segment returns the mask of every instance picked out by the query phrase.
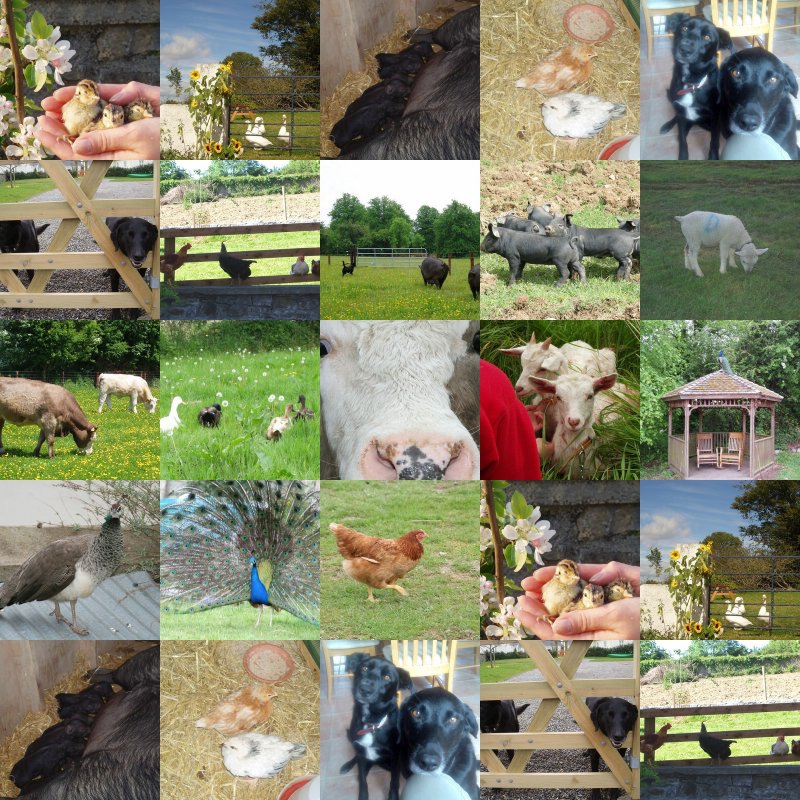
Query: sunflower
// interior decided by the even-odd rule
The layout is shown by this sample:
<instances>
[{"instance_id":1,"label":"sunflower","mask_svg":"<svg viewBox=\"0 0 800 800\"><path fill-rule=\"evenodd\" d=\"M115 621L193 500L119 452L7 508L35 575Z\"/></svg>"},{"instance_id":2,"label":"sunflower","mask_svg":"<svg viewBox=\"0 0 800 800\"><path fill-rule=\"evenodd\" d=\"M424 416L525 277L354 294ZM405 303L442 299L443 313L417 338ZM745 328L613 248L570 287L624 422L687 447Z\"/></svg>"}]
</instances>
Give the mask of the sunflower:
<instances>
[{"instance_id":1,"label":"sunflower","mask_svg":"<svg viewBox=\"0 0 800 800\"><path fill-rule=\"evenodd\" d=\"M198 104L196 99L192 99L190 102L190 108L195 109L193 108L197 108Z\"/></svg>"},{"instance_id":2,"label":"sunflower","mask_svg":"<svg viewBox=\"0 0 800 800\"><path fill-rule=\"evenodd\" d=\"M705 544L700 544L698 548L701 551L706 553L710 553L712 549L712 543L709 543Z\"/></svg>"},{"instance_id":3,"label":"sunflower","mask_svg":"<svg viewBox=\"0 0 800 800\"><path fill-rule=\"evenodd\" d=\"M210 142L206 142L204 145L204 149L207 155L211 154L213 150L213 146Z\"/></svg>"},{"instance_id":4,"label":"sunflower","mask_svg":"<svg viewBox=\"0 0 800 800\"><path fill-rule=\"evenodd\" d=\"M229 62L225 62L219 66L219 70L228 73L230 73L232 68L232 64Z\"/></svg>"},{"instance_id":5,"label":"sunflower","mask_svg":"<svg viewBox=\"0 0 800 800\"><path fill-rule=\"evenodd\" d=\"M232 144L235 153L237 153L241 152L243 148L241 142L234 140L233 139Z\"/></svg>"},{"instance_id":6,"label":"sunflower","mask_svg":"<svg viewBox=\"0 0 800 800\"><path fill-rule=\"evenodd\" d=\"M213 148L215 153L220 154L222 153L223 148L222 144L218 142L214 144L214 148Z\"/></svg>"},{"instance_id":7,"label":"sunflower","mask_svg":"<svg viewBox=\"0 0 800 800\"><path fill-rule=\"evenodd\" d=\"M712 619L711 623L715 633L718 633L722 631L723 627L720 621L716 619Z\"/></svg>"},{"instance_id":8,"label":"sunflower","mask_svg":"<svg viewBox=\"0 0 800 800\"><path fill-rule=\"evenodd\" d=\"M677 579L673 578L670 582L670 588L674 590L678 587L679 583Z\"/></svg>"},{"instance_id":9,"label":"sunflower","mask_svg":"<svg viewBox=\"0 0 800 800\"><path fill-rule=\"evenodd\" d=\"M691 622L686 622L683 626L686 633L691 634L693 629L693 626Z\"/></svg>"},{"instance_id":10,"label":"sunflower","mask_svg":"<svg viewBox=\"0 0 800 800\"><path fill-rule=\"evenodd\" d=\"M674 549L674 550L670 552L670 559L673 560L678 560L680 557L680 552L678 549Z\"/></svg>"},{"instance_id":11,"label":"sunflower","mask_svg":"<svg viewBox=\"0 0 800 800\"><path fill-rule=\"evenodd\" d=\"M694 633L698 634L702 633L703 627L701 623L700 622L696 622L693 626Z\"/></svg>"},{"instance_id":12,"label":"sunflower","mask_svg":"<svg viewBox=\"0 0 800 800\"><path fill-rule=\"evenodd\" d=\"M196 69L193 69L189 74L189 76L191 80L195 81L199 80L200 76L200 71Z\"/></svg>"}]
</instances>

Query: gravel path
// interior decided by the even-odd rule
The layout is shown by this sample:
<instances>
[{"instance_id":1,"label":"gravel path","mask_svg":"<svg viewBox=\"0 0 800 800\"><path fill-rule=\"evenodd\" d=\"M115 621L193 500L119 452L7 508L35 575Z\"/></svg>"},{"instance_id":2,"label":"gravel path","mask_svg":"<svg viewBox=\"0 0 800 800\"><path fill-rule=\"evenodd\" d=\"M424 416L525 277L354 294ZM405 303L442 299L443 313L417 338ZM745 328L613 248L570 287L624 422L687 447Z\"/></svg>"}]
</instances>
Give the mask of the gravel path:
<instances>
[{"instance_id":1,"label":"gravel path","mask_svg":"<svg viewBox=\"0 0 800 800\"><path fill-rule=\"evenodd\" d=\"M45 291L49 293L104 292L110 291L110 282L105 270L78 270L56 270L51 277ZM17 311L0 307L0 319L27 319L36 320L69 319L88 319L101 320L110 319L112 310L78 309L36 309ZM99 199L149 198L152 194L152 183L145 181L121 181L103 180L95 196ZM99 252L100 248L85 226L80 224L67 245L66 252ZM36 226L49 222L49 226L39 237L41 251L46 249L55 233L59 220L38 220ZM31 197L27 202L59 201L63 199L61 192L56 189ZM27 278L23 274L22 283L28 284ZM5 286L0 286L0 291L7 292ZM144 217L152 221L153 217Z\"/></svg>"},{"instance_id":2,"label":"gravel path","mask_svg":"<svg viewBox=\"0 0 800 800\"><path fill-rule=\"evenodd\" d=\"M591 770L588 750L543 750L534 753L525 769L526 773L565 772L587 772ZM504 790L481 788L481 798L496 800L587 800L588 790L536 789L508 789ZM582 679L626 678L631 676L632 662L623 659L619 664L603 661L583 661L574 677ZM579 732L580 728L565 707L560 703L545 730L549 732ZM539 704L535 702L519 716L521 731L525 731L530 723ZM524 681L543 681L543 677L538 670L532 670L510 679L508 683ZM500 751L500 759L506 767L510 761L505 751ZM519 698L518 703L525 702L525 698ZM486 772L486 768L481 764L481 771Z\"/></svg>"}]
</instances>

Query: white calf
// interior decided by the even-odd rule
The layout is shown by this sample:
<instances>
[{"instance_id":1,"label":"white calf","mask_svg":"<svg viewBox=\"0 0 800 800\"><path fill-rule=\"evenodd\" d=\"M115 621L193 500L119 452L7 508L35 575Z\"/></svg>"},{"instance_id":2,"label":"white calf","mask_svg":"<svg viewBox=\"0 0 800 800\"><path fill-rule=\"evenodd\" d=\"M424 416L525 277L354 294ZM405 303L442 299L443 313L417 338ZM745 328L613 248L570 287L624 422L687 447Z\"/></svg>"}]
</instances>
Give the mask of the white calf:
<instances>
[{"instance_id":1,"label":"white calf","mask_svg":"<svg viewBox=\"0 0 800 800\"><path fill-rule=\"evenodd\" d=\"M139 399L146 403L149 413L155 413L157 400L152 394L147 382L139 376L122 374L101 374L98 378L99 401L98 414L102 412L105 403L111 411L110 395L121 396L130 396L129 410L137 414L137 403Z\"/></svg>"},{"instance_id":2,"label":"white calf","mask_svg":"<svg viewBox=\"0 0 800 800\"><path fill-rule=\"evenodd\" d=\"M747 273L752 272L760 256L767 252L768 248L760 249L755 247L750 236L740 219L735 216L702 211L695 211L687 215L674 217L680 224L686 243L684 250L685 258L685 268L693 270L698 277L704 277L698 263L698 255L702 246L719 246L720 254L720 272L724 274L727 266L736 267L734 253L740 257L743 269Z\"/></svg>"}]
</instances>

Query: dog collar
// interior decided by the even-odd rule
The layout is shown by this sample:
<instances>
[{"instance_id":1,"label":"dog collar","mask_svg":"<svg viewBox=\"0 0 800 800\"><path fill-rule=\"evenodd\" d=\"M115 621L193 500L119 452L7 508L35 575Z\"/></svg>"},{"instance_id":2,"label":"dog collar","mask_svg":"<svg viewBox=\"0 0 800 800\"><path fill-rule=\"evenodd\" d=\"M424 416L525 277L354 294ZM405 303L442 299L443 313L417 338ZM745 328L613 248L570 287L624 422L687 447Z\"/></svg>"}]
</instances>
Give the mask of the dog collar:
<instances>
[{"instance_id":1,"label":"dog collar","mask_svg":"<svg viewBox=\"0 0 800 800\"><path fill-rule=\"evenodd\" d=\"M356 732L356 736L360 736L375 732L380 729L385 725L388 720L388 713L377 723L371 723Z\"/></svg>"},{"instance_id":2,"label":"dog collar","mask_svg":"<svg viewBox=\"0 0 800 800\"><path fill-rule=\"evenodd\" d=\"M709 74L706 74L700 82L695 84L690 84L685 88L682 89L677 92L677 96L683 96L694 92L703 87L709 78Z\"/></svg>"}]
</instances>

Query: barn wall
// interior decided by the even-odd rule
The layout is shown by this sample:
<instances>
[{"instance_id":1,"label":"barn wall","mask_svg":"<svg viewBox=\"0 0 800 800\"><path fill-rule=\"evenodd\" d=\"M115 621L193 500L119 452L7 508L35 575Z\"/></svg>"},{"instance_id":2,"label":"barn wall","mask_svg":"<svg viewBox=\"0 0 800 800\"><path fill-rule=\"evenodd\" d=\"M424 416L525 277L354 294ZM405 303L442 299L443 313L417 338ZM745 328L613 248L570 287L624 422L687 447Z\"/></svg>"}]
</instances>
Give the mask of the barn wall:
<instances>
[{"instance_id":1,"label":"barn wall","mask_svg":"<svg viewBox=\"0 0 800 800\"><path fill-rule=\"evenodd\" d=\"M248 287L246 292L234 287L181 286L177 285L180 301L169 304L162 304L161 311L162 319L181 319L204 320L231 319L254 320L285 319L319 320L319 288L316 284L278 285L257 285Z\"/></svg>"},{"instance_id":2,"label":"barn wall","mask_svg":"<svg viewBox=\"0 0 800 800\"><path fill-rule=\"evenodd\" d=\"M673 800L677 797L683 800L756 800L773 800L800 796L800 774L795 766L780 767L776 766L741 766L721 768L717 766L680 768L674 767L659 767L660 782L652 786L642 785L641 800Z\"/></svg>"}]
</instances>

